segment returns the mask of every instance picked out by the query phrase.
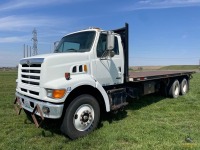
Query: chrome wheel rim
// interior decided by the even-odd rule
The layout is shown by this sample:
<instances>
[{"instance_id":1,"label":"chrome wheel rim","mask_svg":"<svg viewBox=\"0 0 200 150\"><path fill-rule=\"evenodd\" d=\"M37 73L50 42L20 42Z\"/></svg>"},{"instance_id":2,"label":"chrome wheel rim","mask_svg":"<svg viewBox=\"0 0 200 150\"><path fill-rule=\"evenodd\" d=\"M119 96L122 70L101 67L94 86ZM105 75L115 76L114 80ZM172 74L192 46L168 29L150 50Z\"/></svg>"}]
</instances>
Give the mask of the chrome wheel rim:
<instances>
[{"instance_id":1,"label":"chrome wheel rim","mask_svg":"<svg viewBox=\"0 0 200 150\"><path fill-rule=\"evenodd\" d=\"M174 91L175 95L177 95L179 94L179 88L177 84L175 87L175 93Z\"/></svg>"},{"instance_id":2,"label":"chrome wheel rim","mask_svg":"<svg viewBox=\"0 0 200 150\"><path fill-rule=\"evenodd\" d=\"M187 85L186 81L184 81L183 85L183 89L182 87L184 94L187 90Z\"/></svg>"},{"instance_id":3,"label":"chrome wheel rim","mask_svg":"<svg viewBox=\"0 0 200 150\"><path fill-rule=\"evenodd\" d=\"M94 120L94 110L92 106L88 104L84 104L80 106L76 111L74 115L73 122L75 128L80 131L86 131L92 124Z\"/></svg>"}]
</instances>

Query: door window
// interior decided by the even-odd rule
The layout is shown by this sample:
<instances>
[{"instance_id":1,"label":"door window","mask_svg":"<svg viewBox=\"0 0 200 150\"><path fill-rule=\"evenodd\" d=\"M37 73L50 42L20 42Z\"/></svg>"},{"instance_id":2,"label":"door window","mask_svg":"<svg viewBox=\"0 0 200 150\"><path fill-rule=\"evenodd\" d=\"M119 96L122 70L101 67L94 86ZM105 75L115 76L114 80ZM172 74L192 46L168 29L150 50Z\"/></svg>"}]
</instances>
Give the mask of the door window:
<instances>
[{"instance_id":1,"label":"door window","mask_svg":"<svg viewBox=\"0 0 200 150\"><path fill-rule=\"evenodd\" d=\"M101 57L106 49L107 45L107 35L105 34L101 34L99 38L99 40L97 46L97 57Z\"/></svg>"},{"instance_id":2,"label":"door window","mask_svg":"<svg viewBox=\"0 0 200 150\"><path fill-rule=\"evenodd\" d=\"M97 46L97 57L100 58L103 54L106 49L107 45L107 35L105 34L101 34L99 38L99 40ZM115 37L115 42L113 51L115 52L115 55L119 55L119 49L117 37Z\"/></svg>"}]
</instances>

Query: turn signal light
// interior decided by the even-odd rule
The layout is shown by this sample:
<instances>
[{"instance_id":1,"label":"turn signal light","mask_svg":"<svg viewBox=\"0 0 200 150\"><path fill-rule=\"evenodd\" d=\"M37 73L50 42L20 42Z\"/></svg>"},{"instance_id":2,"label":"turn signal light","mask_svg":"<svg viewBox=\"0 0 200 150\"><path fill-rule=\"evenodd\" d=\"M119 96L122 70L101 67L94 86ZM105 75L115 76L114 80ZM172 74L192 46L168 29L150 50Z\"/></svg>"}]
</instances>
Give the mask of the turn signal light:
<instances>
[{"instance_id":1,"label":"turn signal light","mask_svg":"<svg viewBox=\"0 0 200 150\"><path fill-rule=\"evenodd\" d=\"M60 98L64 97L65 93L66 90L62 89L58 89L60 90L53 90L52 97L56 99L60 99Z\"/></svg>"},{"instance_id":2,"label":"turn signal light","mask_svg":"<svg viewBox=\"0 0 200 150\"><path fill-rule=\"evenodd\" d=\"M84 71L87 72L87 65L84 65Z\"/></svg>"}]
</instances>

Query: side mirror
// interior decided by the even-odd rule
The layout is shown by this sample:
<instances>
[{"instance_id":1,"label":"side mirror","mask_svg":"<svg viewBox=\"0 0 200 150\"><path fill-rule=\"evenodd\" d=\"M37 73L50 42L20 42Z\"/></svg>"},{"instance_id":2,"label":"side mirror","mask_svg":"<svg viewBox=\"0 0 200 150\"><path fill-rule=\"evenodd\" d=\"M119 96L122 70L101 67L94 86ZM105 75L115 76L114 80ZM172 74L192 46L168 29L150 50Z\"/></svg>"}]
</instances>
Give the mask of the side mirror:
<instances>
[{"instance_id":1,"label":"side mirror","mask_svg":"<svg viewBox=\"0 0 200 150\"><path fill-rule=\"evenodd\" d=\"M59 41L55 41L57 42L54 42L54 51L55 51L59 43Z\"/></svg>"},{"instance_id":2,"label":"side mirror","mask_svg":"<svg viewBox=\"0 0 200 150\"><path fill-rule=\"evenodd\" d=\"M114 49L114 33L112 31L108 31L107 38L107 50L109 51Z\"/></svg>"}]
</instances>

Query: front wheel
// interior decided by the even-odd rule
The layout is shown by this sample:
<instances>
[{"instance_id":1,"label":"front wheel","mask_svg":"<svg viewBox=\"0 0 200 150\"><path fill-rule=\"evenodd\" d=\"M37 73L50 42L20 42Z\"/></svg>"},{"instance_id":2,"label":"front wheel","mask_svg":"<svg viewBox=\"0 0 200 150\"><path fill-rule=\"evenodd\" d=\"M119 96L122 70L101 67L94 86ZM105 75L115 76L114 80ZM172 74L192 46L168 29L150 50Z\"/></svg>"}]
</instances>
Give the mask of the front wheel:
<instances>
[{"instance_id":1,"label":"front wheel","mask_svg":"<svg viewBox=\"0 0 200 150\"><path fill-rule=\"evenodd\" d=\"M72 139L75 139L86 135L93 131L97 126L99 122L100 118L100 109L99 105L97 101L94 97L90 95L85 94L79 96L72 101L67 108L65 114L62 125L61 126L61 130L64 134L68 136Z\"/></svg>"}]
</instances>

